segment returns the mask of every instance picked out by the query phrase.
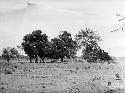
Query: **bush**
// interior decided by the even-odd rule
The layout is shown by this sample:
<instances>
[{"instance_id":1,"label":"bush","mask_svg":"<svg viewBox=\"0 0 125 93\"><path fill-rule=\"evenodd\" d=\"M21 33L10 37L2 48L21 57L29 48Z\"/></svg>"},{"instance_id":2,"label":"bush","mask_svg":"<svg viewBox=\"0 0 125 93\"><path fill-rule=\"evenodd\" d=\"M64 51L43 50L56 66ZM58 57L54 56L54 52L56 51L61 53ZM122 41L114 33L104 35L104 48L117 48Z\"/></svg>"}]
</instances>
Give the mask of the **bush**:
<instances>
[{"instance_id":1,"label":"bush","mask_svg":"<svg viewBox=\"0 0 125 93\"><path fill-rule=\"evenodd\" d=\"M0 72L6 74L13 74L13 72L17 69L19 68L15 65L11 63L5 62L1 62L0 65L1 69L0 67Z\"/></svg>"},{"instance_id":2,"label":"bush","mask_svg":"<svg viewBox=\"0 0 125 93\"><path fill-rule=\"evenodd\" d=\"M100 61L104 61L105 63L105 61L110 62L108 61L113 61L113 60L110 55L99 47L94 47L90 45L91 46L88 45L85 50L84 53L83 57L86 61L87 59L87 62L91 62L96 63Z\"/></svg>"}]
</instances>

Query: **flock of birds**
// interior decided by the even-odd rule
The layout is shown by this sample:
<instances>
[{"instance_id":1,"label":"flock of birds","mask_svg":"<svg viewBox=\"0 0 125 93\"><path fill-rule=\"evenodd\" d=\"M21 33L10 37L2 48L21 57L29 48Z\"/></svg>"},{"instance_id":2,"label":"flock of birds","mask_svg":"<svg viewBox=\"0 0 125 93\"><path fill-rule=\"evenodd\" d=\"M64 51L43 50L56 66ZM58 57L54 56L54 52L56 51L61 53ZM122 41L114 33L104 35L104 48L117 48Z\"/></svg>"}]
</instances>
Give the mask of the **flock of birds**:
<instances>
[{"instance_id":1,"label":"flock of birds","mask_svg":"<svg viewBox=\"0 0 125 93\"><path fill-rule=\"evenodd\" d=\"M117 21L122 22L125 20L125 17L119 14L117 14L115 15L121 18ZM123 25L116 29L111 31L112 32L114 32L120 30L124 30L125 23L124 25L123 23Z\"/></svg>"}]
</instances>

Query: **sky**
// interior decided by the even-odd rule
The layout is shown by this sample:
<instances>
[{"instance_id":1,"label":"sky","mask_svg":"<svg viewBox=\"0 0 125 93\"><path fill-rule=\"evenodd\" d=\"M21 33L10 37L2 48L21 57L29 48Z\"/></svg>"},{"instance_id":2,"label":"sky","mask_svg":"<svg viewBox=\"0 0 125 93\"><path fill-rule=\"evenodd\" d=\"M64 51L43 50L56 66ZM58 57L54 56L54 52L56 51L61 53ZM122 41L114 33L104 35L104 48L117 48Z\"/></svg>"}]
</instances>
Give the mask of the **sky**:
<instances>
[{"instance_id":1,"label":"sky","mask_svg":"<svg viewBox=\"0 0 125 93\"><path fill-rule=\"evenodd\" d=\"M7 47L15 47L16 45L20 45L22 41L24 35L28 34L35 30L42 30L42 32L48 35L50 39L54 37L57 37L60 31L64 31L65 30L69 32L74 36L76 34L82 29L88 28L92 29L100 34L103 40L104 41L100 42L100 47L110 54L112 56L120 57L125 55L125 30L121 30L114 32L110 32L111 30L116 29L122 25L123 24L125 24L125 19L121 22L117 21L121 18L115 15L120 14L121 16L125 16L125 0L0 0L0 51L2 51L2 48ZM81 55L80 50L77 55Z\"/></svg>"}]
</instances>

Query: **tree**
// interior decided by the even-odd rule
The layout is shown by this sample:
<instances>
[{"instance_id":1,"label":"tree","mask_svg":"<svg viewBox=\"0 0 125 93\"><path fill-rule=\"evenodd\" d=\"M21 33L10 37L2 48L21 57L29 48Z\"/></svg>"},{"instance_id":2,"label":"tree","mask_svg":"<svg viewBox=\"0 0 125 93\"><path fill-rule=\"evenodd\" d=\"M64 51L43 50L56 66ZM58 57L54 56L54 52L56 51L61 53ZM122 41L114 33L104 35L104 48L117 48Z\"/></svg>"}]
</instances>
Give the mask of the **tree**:
<instances>
[{"instance_id":1,"label":"tree","mask_svg":"<svg viewBox=\"0 0 125 93\"><path fill-rule=\"evenodd\" d=\"M11 58L17 58L19 55L18 50L14 49L16 48L6 47L8 48L4 48L2 52L2 57L9 62Z\"/></svg>"},{"instance_id":2,"label":"tree","mask_svg":"<svg viewBox=\"0 0 125 93\"><path fill-rule=\"evenodd\" d=\"M53 51L53 55L54 53L53 57L56 58L61 58L61 62L63 62L63 59L66 58L70 58L71 56L71 58L76 54L77 48L77 43L72 39L71 34L66 31L62 31L62 35L61 33L57 38L51 39L51 41L53 45L53 49L55 49L55 51Z\"/></svg>"},{"instance_id":3,"label":"tree","mask_svg":"<svg viewBox=\"0 0 125 93\"><path fill-rule=\"evenodd\" d=\"M32 34L28 34L23 37L23 41L21 45L22 45L23 49L28 56L29 56L30 62L31 63L32 63L32 59L37 55L35 45L33 41L32 40L32 36L33 38Z\"/></svg>"},{"instance_id":4,"label":"tree","mask_svg":"<svg viewBox=\"0 0 125 93\"><path fill-rule=\"evenodd\" d=\"M37 49L38 51L38 55L42 60L44 63L44 58L47 58L48 57L48 53L50 46L49 47L50 43L48 40L48 36L46 34L42 34L41 37L40 37L38 42L37 42L38 44Z\"/></svg>"},{"instance_id":5,"label":"tree","mask_svg":"<svg viewBox=\"0 0 125 93\"><path fill-rule=\"evenodd\" d=\"M32 63L32 59L34 58L35 53L32 45L30 44L32 43L24 42L20 45L22 45L23 49L25 52L29 57L30 63Z\"/></svg>"},{"instance_id":6,"label":"tree","mask_svg":"<svg viewBox=\"0 0 125 93\"><path fill-rule=\"evenodd\" d=\"M44 48L46 47L45 44L47 41L48 43L48 36L46 34L42 34L42 31L41 30L38 30L34 31L30 34L28 34L23 37L23 41L22 44L21 44L26 54L28 54L28 55L30 59L30 63L34 57L35 59L35 63L39 62L38 61L38 56L43 59L44 59L45 55L44 52L45 54Z\"/></svg>"},{"instance_id":7,"label":"tree","mask_svg":"<svg viewBox=\"0 0 125 93\"><path fill-rule=\"evenodd\" d=\"M88 45L90 45L94 47L95 45L97 47L99 42L102 40L99 35L100 34L96 34L96 32L88 28L84 29L86 30L80 30L78 34L76 34L75 39L77 43L79 48L82 49L80 48L86 49Z\"/></svg>"},{"instance_id":8,"label":"tree","mask_svg":"<svg viewBox=\"0 0 125 93\"><path fill-rule=\"evenodd\" d=\"M11 47L10 52L13 58L18 58L19 57L19 53L17 49L16 48L12 48Z\"/></svg>"},{"instance_id":9,"label":"tree","mask_svg":"<svg viewBox=\"0 0 125 93\"><path fill-rule=\"evenodd\" d=\"M102 39L101 38L99 35L100 34L95 34L97 33L92 30L88 28L87 28L84 30L78 31L80 32L76 35L76 39L75 37L77 44L78 42L78 46L80 49L83 48L83 52L82 50L83 54L83 58L89 62L96 62L98 60L102 61L106 61L111 60L111 58L106 51L105 53L104 50L101 49L98 44Z\"/></svg>"}]
</instances>

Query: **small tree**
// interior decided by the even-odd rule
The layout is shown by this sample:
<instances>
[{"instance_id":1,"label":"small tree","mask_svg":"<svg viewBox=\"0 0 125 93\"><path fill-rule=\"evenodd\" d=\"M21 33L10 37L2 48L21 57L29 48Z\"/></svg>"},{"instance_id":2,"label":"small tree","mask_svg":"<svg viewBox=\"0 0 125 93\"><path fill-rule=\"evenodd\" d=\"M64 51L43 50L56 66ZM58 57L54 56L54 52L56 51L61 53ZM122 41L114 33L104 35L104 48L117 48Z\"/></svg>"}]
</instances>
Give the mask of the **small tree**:
<instances>
[{"instance_id":1,"label":"small tree","mask_svg":"<svg viewBox=\"0 0 125 93\"><path fill-rule=\"evenodd\" d=\"M11 58L17 58L19 55L18 50L14 49L16 48L6 47L8 48L4 48L2 52L2 57L9 62Z\"/></svg>"},{"instance_id":2,"label":"small tree","mask_svg":"<svg viewBox=\"0 0 125 93\"><path fill-rule=\"evenodd\" d=\"M19 53L17 49L15 48L11 48L10 51L13 58L18 58L19 57Z\"/></svg>"}]
</instances>

